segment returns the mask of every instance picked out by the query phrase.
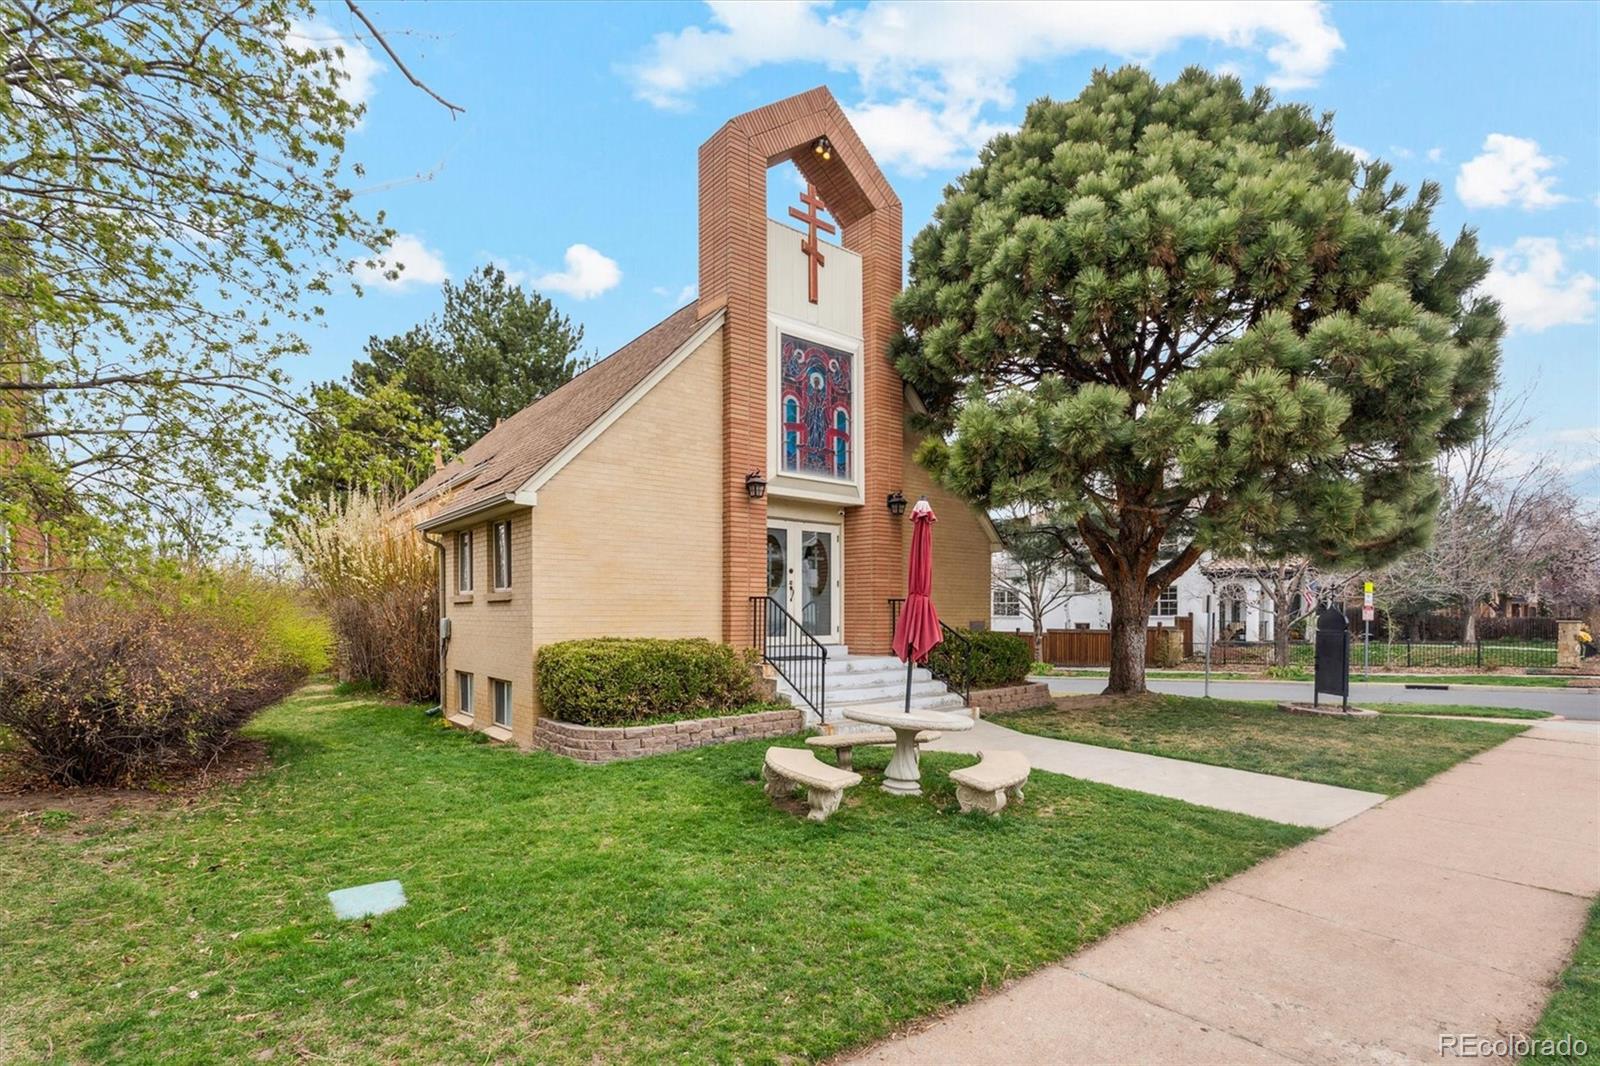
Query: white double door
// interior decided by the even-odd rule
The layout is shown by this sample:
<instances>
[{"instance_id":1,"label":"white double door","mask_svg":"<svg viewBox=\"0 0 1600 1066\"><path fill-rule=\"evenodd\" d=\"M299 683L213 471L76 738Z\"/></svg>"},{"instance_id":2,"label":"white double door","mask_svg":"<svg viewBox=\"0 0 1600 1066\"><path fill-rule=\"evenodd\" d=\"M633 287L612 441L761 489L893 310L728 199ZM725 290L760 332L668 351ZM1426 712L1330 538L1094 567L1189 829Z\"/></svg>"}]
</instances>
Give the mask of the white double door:
<instances>
[{"instance_id":1,"label":"white double door","mask_svg":"<svg viewBox=\"0 0 1600 1066\"><path fill-rule=\"evenodd\" d=\"M825 643L840 643L842 639L842 550L840 526L800 521L770 520L767 532L767 574L768 594L788 611L810 635Z\"/></svg>"}]
</instances>

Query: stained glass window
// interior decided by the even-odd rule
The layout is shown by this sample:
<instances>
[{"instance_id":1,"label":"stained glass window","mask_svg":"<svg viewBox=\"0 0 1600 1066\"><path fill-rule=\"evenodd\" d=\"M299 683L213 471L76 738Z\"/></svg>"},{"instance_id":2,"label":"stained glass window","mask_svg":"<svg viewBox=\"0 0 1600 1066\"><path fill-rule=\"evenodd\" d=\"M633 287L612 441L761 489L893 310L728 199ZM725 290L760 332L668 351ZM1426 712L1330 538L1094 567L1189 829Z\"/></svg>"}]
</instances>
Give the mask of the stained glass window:
<instances>
[{"instance_id":1,"label":"stained glass window","mask_svg":"<svg viewBox=\"0 0 1600 1066\"><path fill-rule=\"evenodd\" d=\"M781 437L783 471L848 480L852 474L852 354L844 351L782 333L780 340Z\"/></svg>"}]
</instances>

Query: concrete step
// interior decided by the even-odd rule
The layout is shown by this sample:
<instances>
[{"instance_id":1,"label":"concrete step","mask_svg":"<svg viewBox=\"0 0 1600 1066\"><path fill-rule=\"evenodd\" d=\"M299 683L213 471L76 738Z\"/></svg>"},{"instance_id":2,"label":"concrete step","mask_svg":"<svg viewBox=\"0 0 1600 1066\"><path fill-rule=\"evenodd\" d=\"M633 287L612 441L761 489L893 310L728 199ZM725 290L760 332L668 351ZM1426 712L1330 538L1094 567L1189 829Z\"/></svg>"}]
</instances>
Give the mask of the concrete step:
<instances>
[{"instance_id":1,"label":"concrete step","mask_svg":"<svg viewBox=\"0 0 1600 1066\"><path fill-rule=\"evenodd\" d=\"M829 703L842 703L866 700L882 701L903 696L906 687L904 675L893 679L871 684L852 680L837 684L833 678L828 679L826 697ZM948 694L948 690L944 683L930 679L922 681L912 681L911 692L913 697Z\"/></svg>"},{"instance_id":2,"label":"concrete step","mask_svg":"<svg viewBox=\"0 0 1600 1066\"><path fill-rule=\"evenodd\" d=\"M861 706L885 706L904 707L904 698L903 694L898 697L882 697L848 700L835 700L831 697L826 701L830 718L836 713L841 713L845 708ZM939 694L914 695L911 700L912 708L939 709L965 708L964 702L958 694L946 692Z\"/></svg>"}]
</instances>

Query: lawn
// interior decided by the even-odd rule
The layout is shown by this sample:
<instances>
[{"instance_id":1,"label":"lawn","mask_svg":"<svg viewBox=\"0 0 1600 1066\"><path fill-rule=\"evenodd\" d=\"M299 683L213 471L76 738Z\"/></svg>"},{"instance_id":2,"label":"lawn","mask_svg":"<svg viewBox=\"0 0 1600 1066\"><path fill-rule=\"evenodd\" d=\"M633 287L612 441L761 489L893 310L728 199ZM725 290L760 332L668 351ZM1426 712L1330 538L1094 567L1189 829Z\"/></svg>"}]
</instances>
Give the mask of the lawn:
<instances>
[{"instance_id":1,"label":"lawn","mask_svg":"<svg viewBox=\"0 0 1600 1066\"><path fill-rule=\"evenodd\" d=\"M1587 1046L1587 1054L1530 1054L1522 1059L1522 1066L1570 1066L1594 1061L1593 1056L1600 1052L1600 901L1591 909L1589 924L1578 944L1572 961L1557 983L1556 990L1532 1036L1535 1041L1558 1041L1570 1036L1569 1047L1580 1040Z\"/></svg>"},{"instance_id":2,"label":"lawn","mask_svg":"<svg viewBox=\"0 0 1600 1066\"><path fill-rule=\"evenodd\" d=\"M1553 717L1551 712L1527 709L1448 704L1402 703L1377 703L1363 702L1363 706L1391 715L1436 716L1454 717L1459 716L1511 719L1541 719Z\"/></svg>"},{"instance_id":3,"label":"lawn","mask_svg":"<svg viewBox=\"0 0 1600 1066\"><path fill-rule=\"evenodd\" d=\"M491 746L419 712L318 688L268 710L248 731L269 743L275 764L258 777L177 804L87 817L0 811L0 1061L236 1061L275 1053L278 1059L505 1061L783 1061L823 1059L1075 950L1115 927L1198 890L1312 835L1311 831L1036 772L1023 805L996 819L958 815L946 773L971 757L928 756L922 800L892 799L874 788L888 751L858 752L868 778L827 825L817 826L765 800L758 781L761 741L597 767ZM329 890L393 877L402 880L410 906L366 922L335 922L323 895Z\"/></svg>"},{"instance_id":4,"label":"lawn","mask_svg":"<svg viewBox=\"0 0 1600 1066\"><path fill-rule=\"evenodd\" d=\"M1029 733L1389 794L1402 793L1462 760L1499 743L1526 728L1518 725L1394 717L1342 720L1285 714L1270 703L1159 695L1131 699L1095 696L1060 697L1052 707L1007 714L995 720L1007 727Z\"/></svg>"}]
</instances>

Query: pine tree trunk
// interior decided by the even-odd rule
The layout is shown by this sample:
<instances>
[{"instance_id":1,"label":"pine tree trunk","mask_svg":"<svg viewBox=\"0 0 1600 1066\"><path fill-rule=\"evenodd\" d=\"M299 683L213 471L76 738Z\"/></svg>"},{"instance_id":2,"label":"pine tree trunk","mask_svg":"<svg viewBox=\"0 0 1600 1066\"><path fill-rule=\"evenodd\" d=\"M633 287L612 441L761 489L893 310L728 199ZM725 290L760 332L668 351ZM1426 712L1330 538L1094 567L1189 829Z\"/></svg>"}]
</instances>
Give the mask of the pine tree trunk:
<instances>
[{"instance_id":1,"label":"pine tree trunk","mask_svg":"<svg viewBox=\"0 0 1600 1066\"><path fill-rule=\"evenodd\" d=\"M1043 615L1035 615L1033 629L1035 642L1034 646L1035 660L1045 662L1044 628Z\"/></svg>"},{"instance_id":2,"label":"pine tree trunk","mask_svg":"<svg viewBox=\"0 0 1600 1066\"><path fill-rule=\"evenodd\" d=\"M1148 618L1151 604L1144 592L1144 579L1140 577L1111 588L1110 651L1110 668L1106 694L1141 694L1146 692L1145 658Z\"/></svg>"}]
</instances>

